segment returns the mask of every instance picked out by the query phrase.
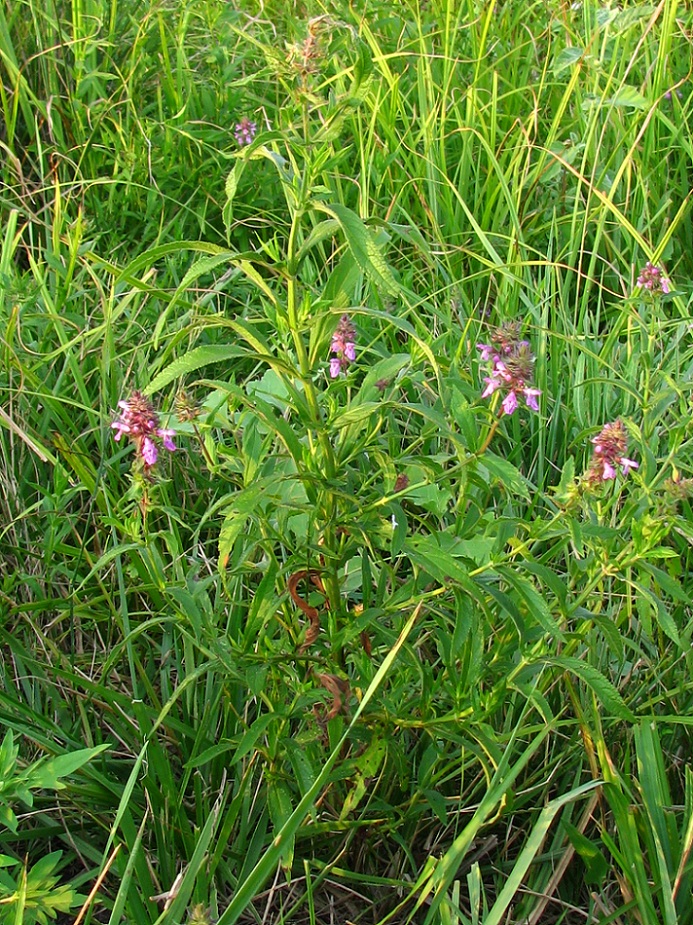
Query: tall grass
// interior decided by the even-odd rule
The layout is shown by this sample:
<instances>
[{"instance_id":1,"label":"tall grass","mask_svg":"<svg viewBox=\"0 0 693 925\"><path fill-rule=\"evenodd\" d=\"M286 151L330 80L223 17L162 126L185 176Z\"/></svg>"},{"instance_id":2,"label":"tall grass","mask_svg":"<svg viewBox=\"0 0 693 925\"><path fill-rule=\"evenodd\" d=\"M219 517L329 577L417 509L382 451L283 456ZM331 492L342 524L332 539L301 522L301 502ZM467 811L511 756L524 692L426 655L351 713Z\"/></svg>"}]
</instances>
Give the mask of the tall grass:
<instances>
[{"instance_id":1,"label":"tall grass","mask_svg":"<svg viewBox=\"0 0 693 925\"><path fill-rule=\"evenodd\" d=\"M670 0L654 5L424 3L148 3L84 0L43 5L23 0L0 7L2 290L0 607L2 644L0 784L0 921L289 923L691 922L693 795L691 780L690 377L690 10ZM502 414L503 388L483 398L490 366L477 347L511 330L530 345L540 410ZM177 450L144 467L133 440L110 427L136 390L176 432ZM637 468L602 482L590 468L603 426L621 420ZM344 314L354 328L355 358L330 376L331 347ZM647 261L663 267L672 292L650 292L636 282ZM258 125L255 140L240 147L233 130L244 116Z\"/></svg>"}]
</instances>

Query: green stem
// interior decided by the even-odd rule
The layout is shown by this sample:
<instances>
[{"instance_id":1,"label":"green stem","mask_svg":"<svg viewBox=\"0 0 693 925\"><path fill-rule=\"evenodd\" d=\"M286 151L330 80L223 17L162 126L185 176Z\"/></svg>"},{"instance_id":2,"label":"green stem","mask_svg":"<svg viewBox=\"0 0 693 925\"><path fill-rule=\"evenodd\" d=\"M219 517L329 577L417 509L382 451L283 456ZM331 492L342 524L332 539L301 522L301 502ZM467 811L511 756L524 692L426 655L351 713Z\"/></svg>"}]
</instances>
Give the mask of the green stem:
<instances>
[{"instance_id":1,"label":"green stem","mask_svg":"<svg viewBox=\"0 0 693 925\"><path fill-rule=\"evenodd\" d=\"M304 341L299 315L299 289L297 277L299 232L303 209L297 208L293 215L288 244L287 263L287 318L297 358L299 371L317 442L321 450L325 478L330 484L336 479L338 468L333 446L325 429L317 394L312 378L308 353ZM333 639L337 629L337 624L340 607L340 589L336 569L331 565L326 572L324 580L329 610L329 637ZM334 525L336 506L331 487L323 489L324 530L321 537L326 550L330 553L336 548ZM336 659L341 663L341 653L335 652Z\"/></svg>"}]
</instances>

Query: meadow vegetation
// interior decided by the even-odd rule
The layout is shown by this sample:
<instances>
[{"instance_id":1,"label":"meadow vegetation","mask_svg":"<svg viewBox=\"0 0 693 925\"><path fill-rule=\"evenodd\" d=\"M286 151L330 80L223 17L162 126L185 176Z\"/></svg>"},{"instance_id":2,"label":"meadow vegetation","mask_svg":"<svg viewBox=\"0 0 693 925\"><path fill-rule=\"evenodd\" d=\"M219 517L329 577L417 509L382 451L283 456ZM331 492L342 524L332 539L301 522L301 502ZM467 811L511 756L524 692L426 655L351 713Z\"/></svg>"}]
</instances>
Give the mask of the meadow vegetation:
<instances>
[{"instance_id":1,"label":"meadow vegetation","mask_svg":"<svg viewBox=\"0 0 693 925\"><path fill-rule=\"evenodd\" d=\"M0 514L0 923L213 923L481 925L567 923L693 925L693 702L691 377L693 14L689 4L550 0L3 0L0 4Z\"/></svg>"}]
</instances>

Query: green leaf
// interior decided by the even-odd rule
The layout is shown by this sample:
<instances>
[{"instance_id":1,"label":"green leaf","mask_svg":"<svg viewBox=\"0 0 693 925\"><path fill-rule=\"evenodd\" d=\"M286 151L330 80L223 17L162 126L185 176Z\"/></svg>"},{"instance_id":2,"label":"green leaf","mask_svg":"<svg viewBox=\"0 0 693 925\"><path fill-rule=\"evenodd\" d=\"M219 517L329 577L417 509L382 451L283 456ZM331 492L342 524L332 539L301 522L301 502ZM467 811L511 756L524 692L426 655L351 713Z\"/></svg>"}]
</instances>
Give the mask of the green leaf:
<instances>
[{"instance_id":1,"label":"green leaf","mask_svg":"<svg viewBox=\"0 0 693 925\"><path fill-rule=\"evenodd\" d=\"M497 566L495 570L513 589L525 605L527 617L530 622L533 617L545 631L557 639L563 640L565 635L554 618L547 603L530 582L519 574L515 569L501 566Z\"/></svg>"},{"instance_id":2,"label":"green leaf","mask_svg":"<svg viewBox=\"0 0 693 925\"><path fill-rule=\"evenodd\" d=\"M508 461L488 451L480 459L478 468L480 473L485 469L490 479L502 485L506 490L510 490L529 501L530 495L530 485L520 471Z\"/></svg>"},{"instance_id":3,"label":"green leaf","mask_svg":"<svg viewBox=\"0 0 693 925\"><path fill-rule=\"evenodd\" d=\"M350 406L336 414L329 424L335 429L340 429L349 425L359 423L370 418L373 414L382 409L382 403L375 401L365 401L360 404Z\"/></svg>"},{"instance_id":4,"label":"green leaf","mask_svg":"<svg viewBox=\"0 0 693 925\"><path fill-rule=\"evenodd\" d=\"M633 86L626 85L621 87L614 95L607 100L607 103L615 107L633 108L643 110L647 109L650 105L648 99L644 96Z\"/></svg>"},{"instance_id":5,"label":"green leaf","mask_svg":"<svg viewBox=\"0 0 693 925\"><path fill-rule=\"evenodd\" d=\"M367 94L372 76L375 66L372 53L365 42L359 43L359 50L358 57L353 68L353 82L349 89L350 101L359 102L363 101Z\"/></svg>"},{"instance_id":6,"label":"green leaf","mask_svg":"<svg viewBox=\"0 0 693 925\"><path fill-rule=\"evenodd\" d=\"M270 818L274 827L278 831L284 828L291 818L294 811L291 790L286 782L282 780L273 780L269 786L267 795ZM286 869L290 868L293 861L295 839L295 835L284 840L281 855L281 863Z\"/></svg>"},{"instance_id":7,"label":"green leaf","mask_svg":"<svg viewBox=\"0 0 693 925\"><path fill-rule=\"evenodd\" d=\"M680 648L682 647L681 639L675 622L665 603L655 594L648 588L637 582L633 582L633 586L636 590L640 598L643 602L649 602L652 606L658 624L662 631Z\"/></svg>"},{"instance_id":8,"label":"green leaf","mask_svg":"<svg viewBox=\"0 0 693 925\"><path fill-rule=\"evenodd\" d=\"M442 548L437 536L433 535L414 536L407 539L403 545L403 550L410 558L414 562L431 575L434 579L442 584L447 584L451 581L457 581L466 586L470 585L468 571L460 561L447 551Z\"/></svg>"},{"instance_id":9,"label":"green leaf","mask_svg":"<svg viewBox=\"0 0 693 925\"><path fill-rule=\"evenodd\" d=\"M151 395L168 385L175 380L183 377L195 370L208 365L248 356L248 352L246 348L230 345L206 345L197 347L171 362L165 369L158 373L143 391L145 395Z\"/></svg>"},{"instance_id":10,"label":"green leaf","mask_svg":"<svg viewBox=\"0 0 693 925\"><path fill-rule=\"evenodd\" d=\"M297 256L297 264L299 265L310 250L319 243L327 238L331 238L335 237L340 228L339 222L335 219L329 219L318 223L311 231L306 239L301 246Z\"/></svg>"},{"instance_id":11,"label":"green leaf","mask_svg":"<svg viewBox=\"0 0 693 925\"><path fill-rule=\"evenodd\" d=\"M70 775L100 754L111 747L109 743L92 748L82 749L53 758L30 767L25 774L26 785L33 788L50 789L62 789L65 785L61 783L61 779Z\"/></svg>"},{"instance_id":12,"label":"green leaf","mask_svg":"<svg viewBox=\"0 0 693 925\"><path fill-rule=\"evenodd\" d=\"M401 289L379 248L372 233L365 224L353 211L338 203L327 204L314 200L313 207L333 216L339 223L350 250L359 267L379 289L390 295L398 295Z\"/></svg>"},{"instance_id":13,"label":"green leaf","mask_svg":"<svg viewBox=\"0 0 693 925\"><path fill-rule=\"evenodd\" d=\"M553 64L553 71L555 77L562 71L577 64L582 59L585 53L583 48L572 46L563 48L555 57Z\"/></svg>"},{"instance_id":14,"label":"green leaf","mask_svg":"<svg viewBox=\"0 0 693 925\"><path fill-rule=\"evenodd\" d=\"M5 734L0 750L0 792L8 780L7 780L14 771L19 750L14 744L12 730L8 729Z\"/></svg>"},{"instance_id":15,"label":"green leaf","mask_svg":"<svg viewBox=\"0 0 693 925\"><path fill-rule=\"evenodd\" d=\"M18 830L18 820L15 814L11 808L3 802L0 802L0 827L5 826L12 833L16 835Z\"/></svg>"},{"instance_id":16,"label":"green leaf","mask_svg":"<svg viewBox=\"0 0 693 925\"><path fill-rule=\"evenodd\" d=\"M332 271L325 285L323 296L324 301L336 310L342 311L354 302L354 294L359 283L361 272L359 267L351 252L347 251L343 255Z\"/></svg>"},{"instance_id":17,"label":"green leaf","mask_svg":"<svg viewBox=\"0 0 693 925\"><path fill-rule=\"evenodd\" d=\"M617 717L633 723L635 717L624 701L621 695L612 683L597 669L581 660L570 656L557 656L538 660L544 663L553 665L572 673L586 684L603 704Z\"/></svg>"},{"instance_id":18,"label":"green leaf","mask_svg":"<svg viewBox=\"0 0 693 925\"><path fill-rule=\"evenodd\" d=\"M247 754L253 749L258 740L268 729L271 725L281 718L278 713L264 714L254 721L250 727L245 733L241 739L234 757L236 761L240 761Z\"/></svg>"},{"instance_id":19,"label":"green leaf","mask_svg":"<svg viewBox=\"0 0 693 925\"><path fill-rule=\"evenodd\" d=\"M608 870L608 863L599 848L567 820L562 820L561 824L565 830L572 846L585 864L585 871L584 878L586 883L603 884Z\"/></svg>"},{"instance_id":20,"label":"green leaf","mask_svg":"<svg viewBox=\"0 0 693 925\"><path fill-rule=\"evenodd\" d=\"M246 162L244 159L238 161L233 167L227 176L225 184L225 192L226 200L224 205L222 214L227 235L230 235L231 227L233 223L233 205L239 182L245 167Z\"/></svg>"}]
</instances>

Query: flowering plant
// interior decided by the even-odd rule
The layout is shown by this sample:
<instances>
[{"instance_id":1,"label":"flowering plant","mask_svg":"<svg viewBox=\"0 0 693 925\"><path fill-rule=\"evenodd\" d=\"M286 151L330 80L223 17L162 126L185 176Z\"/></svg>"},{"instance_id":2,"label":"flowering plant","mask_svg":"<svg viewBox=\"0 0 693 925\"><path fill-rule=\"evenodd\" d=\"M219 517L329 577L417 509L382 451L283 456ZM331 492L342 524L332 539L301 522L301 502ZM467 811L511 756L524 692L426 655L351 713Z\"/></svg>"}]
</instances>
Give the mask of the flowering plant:
<instances>
[{"instance_id":1,"label":"flowering plant","mask_svg":"<svg viewBox=\"0 0 693 925\"><path fill-rule=\"evenodd\" d=\"M172 428L160 428L158 415L149 399L138 391L134 391L128 400L119 401L120 414L110 427L116 431L114 439L118 442L124 434L135 444L136 457L142 464L145 471L149 471L156 463L158 458L158 442L171 453L176 449L173 439L175 432Z\"/></svg>"},{"instance_id":2,"label":"flowering plant","mask_svg":"<svg viewBox=\"0 0 693 925\"><path fill-rule=\"evenodd\" d=\"M332 338L331 351L334 355L330 358L330 378L337 378L341 372L346 371L348 364L356 359L355 346L355 340L356 334L354 326L348 315L344 314L341 318Z\"/></svg>"},{"instance_id":3,"label":"flowering plant","mask_svg":"<svg viewBox=\"0 0 693 925\"><path fill-rule=\"evenodd\" d=\"M632 469L638 469L640 464L624 456L627 449L627 431L622 421L617 420L615 422L606 424L597 436L591 440L594 448L592 460L585 476L587 483L592 484L615 479L619 466L624 476Z\"/></svg>"},{"instance_id":4,"label":"flowering plant","mask_svg":"<svg viewBox=\"0 0 693 925\"><path fill-rule=\"evenodd\" d=\"M502 414L512 415L518 407L518 395L522 395L526 406L532 410L539 411L537 399L542 391L531 386L535 358L528 341L521 338L519 325L515 322L508 322L492 333L490 344L477 344L482 361L491 361L490 375L484 378L486 385L482 393L482 398L488 397L498 390L506 391L502 403Z\"/></svg>"},{"instance_id":5,"label":"flowering plant","mask_svg":"<svg viewBox=\"0 0 693 925\"><path fill-rule=\"evenodd\" d=\"M637 286L655 294L669 294L671 290L671 285L669 280L663 273L662 269L648 261L645 266L641 271L636 281Z\"/></svg>"},{"instance_id":6,"label":"flowering plant","mask_svg":"<svg viewBox=\"0 0 693 925\"><path fill-rule=\"evenodd\" d=\"M255 137L257 130L257 124L245 116L235 126L234 134L237 144L241 147L251 144Z\"/></svg>"}]
</instances>

